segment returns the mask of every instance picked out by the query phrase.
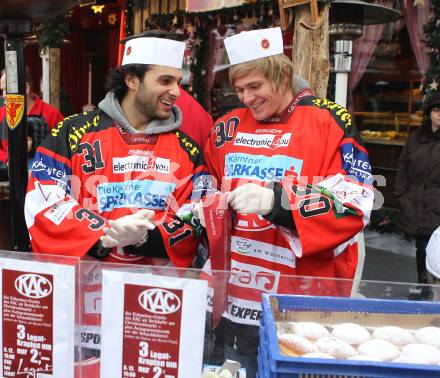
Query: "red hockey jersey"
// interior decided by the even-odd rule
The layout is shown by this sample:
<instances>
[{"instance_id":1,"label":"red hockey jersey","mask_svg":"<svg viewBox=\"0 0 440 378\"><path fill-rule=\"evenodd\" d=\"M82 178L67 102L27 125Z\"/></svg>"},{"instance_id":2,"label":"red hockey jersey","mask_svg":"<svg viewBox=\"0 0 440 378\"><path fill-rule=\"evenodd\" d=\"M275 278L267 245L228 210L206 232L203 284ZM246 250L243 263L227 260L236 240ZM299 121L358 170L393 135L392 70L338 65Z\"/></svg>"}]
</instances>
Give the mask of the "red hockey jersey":
<instances>
[{"instance_id":1,"label":"red hockey jersey","mask_svg":"<svg viewBox=\"0 0 440 378\"><path fill-rule=\"evenodd\" d=\"M196 252L198 242L195 229L192 225L183 221L176 213L194 194L193 183L203 171L203 161L198 145L180 131L175 131L152 135L138 134L129 134L102 111L98 110L69 117L52 130L49 136L38 149L34 160L25 203L25 214L34 252L83 257L99 239L109 219L116 219L145 207L156 212L154 221L161 235L166 252L175 266L189 266ZM129 255L123 248L116 248L103 261L138 263L150 263L149 258Z\"/></svg>"},{"instance_id":2,"label":"red hockey jersey","mask_svg":"<svg viewBox=\"0 0 440 378\"><path fill-rule=\"evenodd\" d=\"M259 304L262 293L283 293L340 295L349 294L351 284L338 288L331 284L328 292L325 285L290 279L291 275L343 278L353 278L357 263L357 245L355 238L368 222L373 200L371 169L366 151L346 110L338 105L327 100L316 98L305 92L292 101L285 116L257 123L249 109L238 109L218 120L213 129L204 155L209 172L216 177L218 187L227 192L247 182L269 185L275 182L281 183L290 203L283 202L286 209L290 209L294 222L289 229L274 224L259 215L237 213L231 243L231 278L229 284L229 304L226 316L234 321L249 324L257 324L261 313Z\"/></svg>"}]
</instances>

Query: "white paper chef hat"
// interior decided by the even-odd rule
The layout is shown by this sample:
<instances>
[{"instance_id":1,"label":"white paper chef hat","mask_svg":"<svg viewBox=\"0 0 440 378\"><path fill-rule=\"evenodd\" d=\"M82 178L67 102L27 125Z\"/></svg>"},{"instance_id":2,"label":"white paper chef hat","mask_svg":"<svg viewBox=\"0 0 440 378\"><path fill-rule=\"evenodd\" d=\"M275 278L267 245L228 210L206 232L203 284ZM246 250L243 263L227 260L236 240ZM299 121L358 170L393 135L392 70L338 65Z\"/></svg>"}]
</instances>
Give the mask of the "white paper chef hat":
<instances>
[{"instance_id":1,"label":"white paper chef hat","mask_svg":"<svg viewBox=\"0 0 440 378\"><path fill-rule=\"evenodd\" d=\"M426 249L426 267L429 272L436 277L440 279L440 226L431 236Z\"/></svg>"},{"instance_id":2,"label":"white paper chef hat","mask_svg":"<svg viewBox=\"0 0 440 378\"><path fill-rule=\"evenodd\" d=\"M225 46L231 66L237 64L257 59L279 54L283 53L283 42L281 30L278 26L275 28L271 28L249 31L245 31L224 39Z\"/></svg>"},{"instance_id":3,"label":"white paper chef hat","mask_svg":"<svg viewBox=\"0 0 440 378\"><path fill-rule=\"evenodd\" d=\"M126 42L122 63L122 65L133 64L153 64L173 67L181 69L182 67L184 53L185 47L185 43L178 41L168 39L151 37L140 37L131 39Z\"/></svg>"}]
</instances>

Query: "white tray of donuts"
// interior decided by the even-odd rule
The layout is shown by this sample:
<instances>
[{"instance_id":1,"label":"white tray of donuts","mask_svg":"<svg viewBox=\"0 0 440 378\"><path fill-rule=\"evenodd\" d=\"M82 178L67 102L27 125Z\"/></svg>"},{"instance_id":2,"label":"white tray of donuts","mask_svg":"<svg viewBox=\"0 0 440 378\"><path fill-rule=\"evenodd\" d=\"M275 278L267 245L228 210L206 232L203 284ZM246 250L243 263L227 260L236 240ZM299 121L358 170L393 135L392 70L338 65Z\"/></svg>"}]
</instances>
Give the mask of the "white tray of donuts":
<instances>
[{"instance_id":1,"label":"white tray of donuts","mask_svg":"<svg viewBox=\"0 0 440 378\"><path fill-rule=\"evenodd\" d=\"M361 361L406 363L419 364L440 365L440 327L428 326L413 330L393 325L387 325L371 327L349 322L334 324L322 324L312 321L283 321L276 323L279 349L282 354L293 357L352 360Z\"/></svg>"},{"instance_id":2,"label":"white tray of donuts","mask_svg":"<svg viewBox=\"0 0 440 378\"><path fill-rule=\"evenodd\" d=\"M363 299L277 295L263 295L263 310L262 329L267 346L259 345L267 351L263 354L275 370L279 367L292 366L296 369L305 367L305 372L313 372L320 363L319 371L336 372L339 367L346 373L350 373L350 366L356 367L355 371L363 376L390 376L423 377L440 377L440 303ZM296 364L286 365L292 359Z\"/></svg>"}]
</instances>

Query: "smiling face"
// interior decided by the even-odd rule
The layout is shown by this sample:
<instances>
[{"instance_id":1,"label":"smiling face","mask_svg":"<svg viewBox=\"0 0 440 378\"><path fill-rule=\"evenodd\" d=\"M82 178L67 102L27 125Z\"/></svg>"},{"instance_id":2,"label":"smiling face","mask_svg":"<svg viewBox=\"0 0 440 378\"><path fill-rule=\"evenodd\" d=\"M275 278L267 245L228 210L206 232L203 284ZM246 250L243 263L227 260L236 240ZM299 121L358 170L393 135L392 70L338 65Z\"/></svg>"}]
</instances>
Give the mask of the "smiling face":
<instances>
[{"instance_id":1,"label":"smiling face","mask_svg":"<svg viewBox=\"0 0 440 378\"><path fill-rule=\"evenodd\" d=\"M182 77L181 70L176 68L164 66L152 66L145 74L142 80L136 77L129 78L130 82L129 88L133 89L134 93L134 107L138 113L145 117L147 122L156 119L167 119L170 115L172 107L179 94L179 87Z\"/></svg>"},{"instance_id":2,"label":"smiling face","mask_svg":"<svg viewBox=\"0 0 440 378\"><path fill-rule=\"evenodd\" d=\"M234 84L235 91L239 99L245 106L249 108L257 121L260 121L268 118L286 109L293 97L281 89L279 91L275 90L270 80L265 77L261 72L255 70L235 79Z\"/></svg>"}]
</instances>

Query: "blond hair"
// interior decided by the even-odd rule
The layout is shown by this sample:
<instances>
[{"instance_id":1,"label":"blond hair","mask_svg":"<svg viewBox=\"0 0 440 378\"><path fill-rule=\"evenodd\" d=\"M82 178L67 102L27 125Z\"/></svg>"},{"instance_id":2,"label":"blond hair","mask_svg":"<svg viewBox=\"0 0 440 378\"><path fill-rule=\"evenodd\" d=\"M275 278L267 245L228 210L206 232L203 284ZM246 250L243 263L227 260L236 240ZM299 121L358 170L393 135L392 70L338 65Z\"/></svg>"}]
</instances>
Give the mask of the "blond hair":
<instances>
[{"instance_id":1,"label":"blond hair","mask_svg":"<svg viewBox=\"0 0 440 378\"><path fill-rule=\"evenodd\" d=\"M271 81L273 87L277 92L287 85L287 89L294 92L293 84L292 80L294 71L292 62L290 60L285 54L279 54L234 65L229 68L229 81L233 87L235 80L248 74L253 71L261 72L265 78Z\"/></svg>"}]
</instances>

